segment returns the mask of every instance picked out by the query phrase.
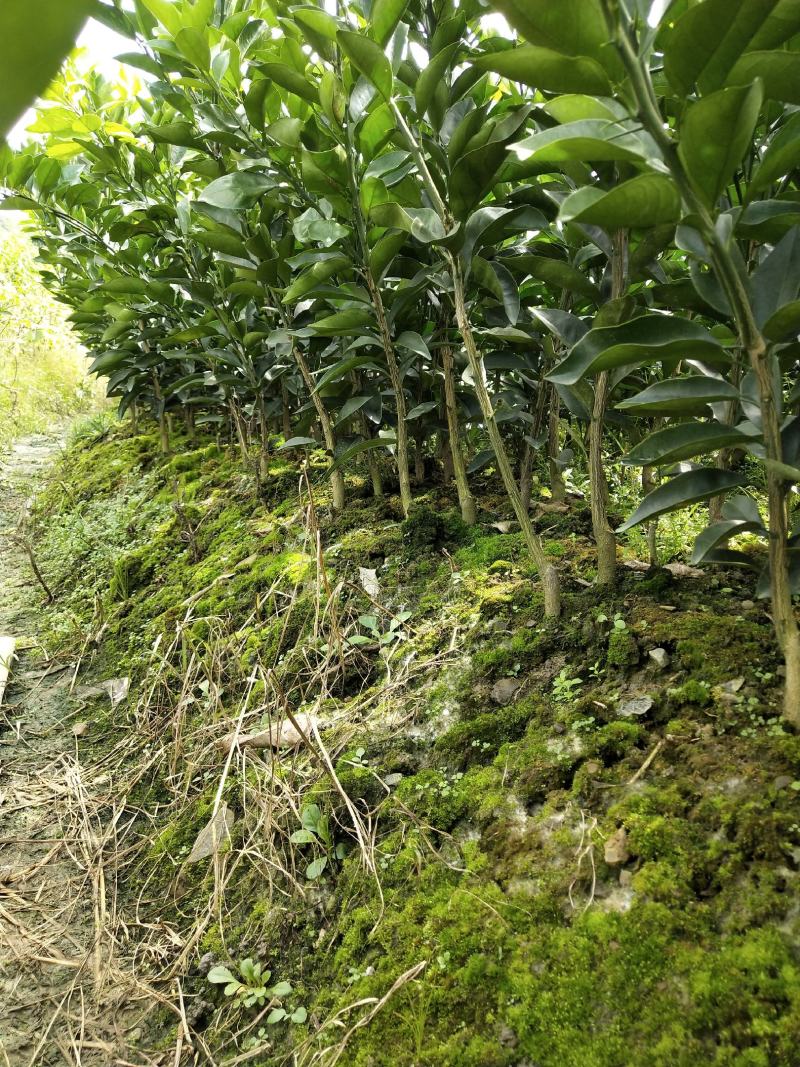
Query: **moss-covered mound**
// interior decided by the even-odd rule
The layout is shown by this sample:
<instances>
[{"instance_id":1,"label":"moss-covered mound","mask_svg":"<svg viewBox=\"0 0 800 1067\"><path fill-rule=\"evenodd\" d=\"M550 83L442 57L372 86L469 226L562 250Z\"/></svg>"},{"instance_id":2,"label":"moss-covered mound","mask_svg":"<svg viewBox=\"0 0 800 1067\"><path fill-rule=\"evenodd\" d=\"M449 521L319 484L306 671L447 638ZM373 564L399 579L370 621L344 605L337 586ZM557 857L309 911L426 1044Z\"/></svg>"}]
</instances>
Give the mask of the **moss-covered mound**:
<instances>
[{"instance_id":1,"label":"moss-covered mound","mask_svg":"<svg viewBox=\"0 0 800 1067\"><path fill-rule=\"evenodd\" d=\"M800 739L786 732L779 717L775 651L768 619L740 575L675 578L669 571L628 572L613 593L587 589L593 559L579 508L543 531L565 579L565 612L557 625L544 622L536 576L517 534L498 532L498 487L484 480L479 526L464 527L448 487L426 485L409 520L401 521L396 499L373 500L356 478L348 483L351 505L337 517L328 508L322 456L303 479L294 461L275 459L260 493L228 448L208 440L160 458L154 437L118 433L72 448L37 505L38 559L58 593L48 646L81 657L96 677L132 676L130 700L105 715L102 755L124 731L141 730L148 760L133 772L129 803L138 814L142 844L125 876L139 915L171 923L189 1020L213 1052L233 1040L256 1064L335 1063L357 1067L777 1067L797 1064L800 1044ZM247 1001L208 981L209 967L224 965L235 972L247 958L259 962L292 990ZM244 745L228 761L229 734L257 732L288 717L307 727L306 741L276 752ZM215 859L187 862L198 835L223 800L231 817L231 836ZM167 1011L141 1040L155 1042L177 1024Z\"/></svg>"}]
</instances>

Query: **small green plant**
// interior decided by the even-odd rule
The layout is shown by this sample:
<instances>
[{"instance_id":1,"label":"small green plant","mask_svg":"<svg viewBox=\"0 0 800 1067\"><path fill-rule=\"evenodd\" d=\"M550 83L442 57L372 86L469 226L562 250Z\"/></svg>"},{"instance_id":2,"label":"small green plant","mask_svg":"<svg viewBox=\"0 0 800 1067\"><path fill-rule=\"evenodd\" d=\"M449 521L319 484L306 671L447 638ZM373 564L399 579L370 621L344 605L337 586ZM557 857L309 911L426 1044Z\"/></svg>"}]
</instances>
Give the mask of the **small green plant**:
<instances>
[{"instance_id":1,"label":"small green plant","mask_svg":"<svg viewBox=\"0 0 800 1067\"><path fill-rule=\"evenodd\" d=\"M570 704L577 698L578 692L584 684L583 678L576 676L574 677L570 676L570 668L565 666L559 673L554 680L552 694L556 703L561 704Z\"/></svg>"},{"instance_id":2,"label":"small green plant","mask_svg":"<svg viewBox=\"0 0 800 1067\"><path fill-rule=\"evenodd\" d=\"M236 999L243 1007L264 1006L267 1002L279 1001L291 995L293 991L291 984L284 980L270 985L272 972L264 969L261 963L250 958L246 958L238 962L236 975L225 965L218 965L211 969L208 975L209 984L224 986L224 995ZM272 1025L287 1018L293 1023L302 1023L306 1021L307 1015L306 1009L301 1006L289 1011L276 1003L266 1018L267 1024Z\"/></svg>"},{"instance_id":3,"label":"small green plant","mask_svg":"<svg viewBox=\"0 0 800 1067\"><path fill-rule=\"evenodd\" d=\"M599 613L596 617L596 622L600 624L611 621L613 630L619 632L623 632L628 629L627 625L621 613L616 613L612 621L605 613Z\"/></svg>"},{"instance_id":4,"label":"small green plant","mask_svg":"<svg viewBox=\"0 0 800 1067\"><path fill-rule=\"evenodd\" d=\"M291 833L290 842L297 844L314 844L323 850L323 854L310 862L306 869L306 878L310 881L318 879L327 867L332 857L339 860L344 859L345 847L343 843L335 844L331 832L329 819L316 804L305 804L301 811L301 828Z\"/></svg>"},{"instance_id":5,"label":"small green plant","mask_svg":"<svg viewBox=\"0 0 800 1067\"><path fill-rule=\"evenodd\" d=\"M380 648L406 639L406 635L402 631L402 626L411 616L411 612L405 611L391 617L388 630L383 631L380 627L378 616L374 615L365 615L359 616L358 622L367 633L355 634L347 638L349 644L356 646L362 646L377 643Z\"/></svg>"}]
</instances>

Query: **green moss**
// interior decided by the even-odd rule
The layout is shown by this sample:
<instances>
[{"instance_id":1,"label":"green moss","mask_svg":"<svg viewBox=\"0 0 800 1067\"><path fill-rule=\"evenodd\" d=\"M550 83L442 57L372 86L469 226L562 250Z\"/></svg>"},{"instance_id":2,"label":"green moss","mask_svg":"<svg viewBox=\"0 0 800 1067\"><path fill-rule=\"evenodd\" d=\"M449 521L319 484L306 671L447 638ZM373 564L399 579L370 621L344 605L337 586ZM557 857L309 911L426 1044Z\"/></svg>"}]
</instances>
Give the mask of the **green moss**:
<instances>
[{"instance_id":1,"label":"green moss","mask_svg":"<svg viewBox=\"0 0 800 1067\"><path fill-rule=\"evenodd\" d=\"M613 630L609 635L606 662L610 669L624 670L633 667L638 663L640 655L639 648L633 635L627 630Z\"/></svg>"}]
</instances>

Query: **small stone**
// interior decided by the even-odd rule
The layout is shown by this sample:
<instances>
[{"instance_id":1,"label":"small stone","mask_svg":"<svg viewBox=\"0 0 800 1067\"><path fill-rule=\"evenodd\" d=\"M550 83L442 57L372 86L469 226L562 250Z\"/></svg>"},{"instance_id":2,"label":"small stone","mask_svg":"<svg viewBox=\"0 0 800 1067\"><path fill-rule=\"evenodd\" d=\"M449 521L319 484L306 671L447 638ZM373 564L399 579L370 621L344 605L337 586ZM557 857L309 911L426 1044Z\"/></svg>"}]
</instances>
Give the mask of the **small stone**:
<instances>
[{"instance_id":1,"label":"small stone","mask_svg":"<svg viewBox=\"0 0 800 1067\"><path fill-rule=\"evenodd\" d=\"M402 773L396 772L386 776L384 780L386 785L389 787L393 787L399 784L399 783L404 777Z\"/></svg>"},{"instance_id":2,"label":"small stone","mask_svg":"<svg viewBox=\"0 0 800 1067\"><path fill-rule=\"evenodd\" d=\"M626 888L631 886L633 878L633 872L626 869L621 869L619 875L619 883L621 887Z\"/></svg>"},{"instance_id":3,"label":"small stone","mask_svg":"<svg viewBox=\"0 0 800 1067\"><path fill-rule=\"evenodd\" d=\"M505 1048L512 1049L516 1048L519 1042L518 1037L512 1028L505 1023L499 1028L498 1035L498 1040L501 1046Z\"/></svg>"},{"instance_id":4,"label":"small stone","mask_svg":"<svg viewBox=\"0 0 800 1067\"><path fill-rule=\"evenodd\" d=\"M620 827L606 840L604 848L604 861L610 866L616 866L624 864L629 860L630 854L627 843L627 832L624 827Z\"/></svg>"},{"instance_id":5,"label":"small stone","mask_svg":"<svg viewBox=\"0 0 800 1067\"><path fill-rule=\"evenodd\" d=\"M745 681L745 677L739 677L722 683L721 688L724 693L735 694L741 690Z\"/></svg>"},{"instance_id":6,"label":"small stone","mask_svg":"<svg viewBox=\"0 0 800 1067\"><path fill-rule=\"evenodd\" d=\"M75 738L80 738L86 736L89 731L89 722L75 722L72 727L72 733Z\"/></svg>"},{"instance_id":7,"label":"small stone","mask_svg":"<svg viewBox=\"0 0 800 1067\"><path fill-rule=\"evenodd\" d=\"M664 670L669 666L670 658L665 649L661 647L657 647L649 650L648 653L649 658L658 670Z\"/></svg>"},{"instance_id":8,"label":"small stone","mask_svg":"<svg viewBox=\"0 0 800 1067\"><path fill-rule=\"evenodd\" d=\"M789 775L780 775L773 780L773 787L777 790L781 790L791 786L794 779Z\"/></svg>"},{"instance_id":9,"label":"small stone","mask_svg":"<svg viewBox=\"0 0 800 1067\"><path fill-rule=\"evenodd\" d=\"M494 702L503 706L511 703L519 690L522 686L522 681L514 677L497 680L491 691L491 697Z\"/></svg>"},{"instance_id":10,"label":"small stone","mask_svg":"<svg viewBox=\"0 0 800 1067\"><path fill-rule=\"evenodd\" d=\"M197 967L198 974L205 977L216 963L217 959L216 954L210 951L205 953L198 962Z\"/></svg>"},{"instance_id":11,"label":"small stone","mask_svg":"<svg viewBox=\"0 0 800 1067\"><path fill-rule=\"evenodd\" d=\"M744 610L751 610L755 608L756 604L751 600L743 600L741 603L741 608Z\"/></svg>"},{"instance_id":12,"label":"small stone","mask_svg":"<svg viewBox=\"0 0 800 1067\"><path fill-rule=\"evenodd\" d=\"M640 696L623 702L619 705L617 710L619 715L623 717L638 717L646 715L653 708L653 700L648 696Z\"/></svg>"},{"instance_id":13,"label":"small stone","mask_svg":"<svg viewBox=\"0 0 800 1067\"><path fill-rule=\"evenodd\" d=\"M584 768L587 773L592 776L597 776L603 771L603 765L597 761L591 760L584 763Z\"/></svg>"}]
</instances>

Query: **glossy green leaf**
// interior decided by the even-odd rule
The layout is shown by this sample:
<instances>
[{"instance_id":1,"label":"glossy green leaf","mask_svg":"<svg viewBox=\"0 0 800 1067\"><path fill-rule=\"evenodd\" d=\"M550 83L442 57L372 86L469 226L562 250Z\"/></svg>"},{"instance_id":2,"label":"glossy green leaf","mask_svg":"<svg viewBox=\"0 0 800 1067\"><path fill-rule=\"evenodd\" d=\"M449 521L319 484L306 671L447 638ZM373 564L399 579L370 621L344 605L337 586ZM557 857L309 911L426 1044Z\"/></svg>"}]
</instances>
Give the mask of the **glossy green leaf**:
<instances>
[{"instance_id":1,"label":"glossy green leaf","mask_svg":"<svg viewBox=\"0 0 800 1067\"><path fill-rule=\"evenodd\" d=\"M692 415L707 414L709 405L713 403L737 401L740 392L730 382L707 376L695 375L688 377L667 379L653 384L635 395L616 404L617 409L630 412L635 415L656 415L665 414Z\"/></svg>"},{"instance_id":2,"label":"glossy green leaf","mask_svg":"<svg viewBox=\"0 0 800 1067\"><path fill-rule=\"evenodd\" d=\"M433 58L419 76L415 89L415 95L416 109L418 118L423 118L428 111L438 88L446 78L447 73L451 68L456 55L459 50L460 41L443 49Z\"/></svg>"},{"instance_id":3,"label":"glossy green leaf","mask_svg":"<svg viewBox=\"0 0 800 1067\"><path fill-rule=\"evenodd\" d=\"M282 88L287 90L312 104L316 104L319 98L319 89L316 83L285 64L281 63L270 62L260 65L260 69L263 74Z\"/></svg>"},{"instance_id":4,"label":"glossy green leaf","mask_svg":"<svg viewBox=\"0 0 800 1067\"><path fill-rule=\"evenodd\" d=\"M577 268L564 260L543 256L526 254L503 259L504 264L513 272L528 275L541 281L555 289L570 291L598 304L602 301L601 291L591 280Z\"/></svg>"},{"instance_id":5,"label":"glossy green leaf","mask_svg":"<svg viewBox=\"0 0 800 1067\"><path fill-rule=\"evenodd\" d=\"M237 171L218 178L205 187L198 196L198 200L218 208L233 210L247 209L257 203L264 193L275 187L275 179L250 171Z\"/></svg>"},{"instance_id":6,"label":"glossy green leaf","mask_svg":"<svg viewBox=\"0 0 800 1067\"><path fill-rule=\"evenodd\" d=\"M658 174L642 174L619 184L608 192L596 187L583 187L570 194L562 203L559 217L562 223L575 222L599 226L608 231L624 228L647 228L677 221L680 216L681 206L680 196L674 183L669 176Z\"/></svg>"},{"instance_id":7,"label":"glossy green leaf","mask_svg":"<svg viewBox=\"0 0 800 1067\"><path fill-rule=\"evenodd\" d=\"M749 147L760 112L763 96L760 83L746 87L723 89L704 97L689 107L681 126L678 153L695 188L709 207L714 205L731 180L735 171Z\"/></svg>"},{"instance_id":8,"label":"glossy green leaf","mask_svg":"<svg viewBox=\"0 0 800 1067\"><path fill-rule=\"evenodd\" d=\"M494 5L520 34L533 44L541 45L572 56L598 56L608 45L608 30L599 0L561 0L557 3L547 0L495 0Z\"/></svg>"},{"instance_id":9,"label":"glossy green leaf","mask_svg":"<svg viewBox=\"0 0 800 1067\"><path fill-rule=\"evenodd\" d=\"M767 98L793 104L800 104L800 53L793 51L756 51L743 56L735 65L730 73L728 80L733 85L750 85L756 78L762 82L764 94Z\"/></svg>"},{"instance_id":10,"label":"glossy green leaf","mask_svg":"<svg viewBox=\"0 0 800 1067\"><path fill-rule=\"evenodd\" d=\"M746 476L729 471L715 468L701 468L678 475L648 494L631 516L617 529L618 533L626 531L643 522L650 521L661 515L681 508L693 503L726 493L732 489L746 484Z\"/></svg>"},{"instance_id":11,"label":"glossy green leaf","mask_svg":"<svg viewBox=\"0 0 800 1067\"><path fill-rule=\"evenodd\" d=\"M359 331L365 327L373 325L373 317L371 312L354 309L348 309L316 320L313 324L312 329L314 334L327 337L344 336Z\"/></svg>"},{"instance_id":12,"label":"glossy green leaf","mask_svg":"<svg viewBox=\"0 0 800 1067\"><path fill-rule=\"evenodd\" d=\"M800 164L800 114L795 114L785 123L771 139L768 147L751 178L748 187L748 199L752 198L755 193L780 180Z\"/></svg>"},{"instance_id":13,"label":"glossy green leaf","mask_svg":"<svg viewBox=\"0 0 800 1067\"><path fill-rule=\"evenodd\" d=\"M370 16L370 26L373 37L384 48L388 43L408 7L409 0L373 0Z\"/></svg>"},{"instance_id":14,"label":"glossy green leaf","mask_svg":"<svg viewBox=\"0 0 800 1067\"><path fill-rule=\"evenodd\" d=\"M630 129L633 124L599 119L589 119L559 125L526 138L512 146L512 150L518 158L544 164L559 164L577 161L601 162L606 161L633 162L642 165L656 150L636 129Z\"/></svg>"},{"instance_id":15,"label":"glossy green leaf","mask_svg":"<svg viewBox=\"0 0 800 1067\"><path fill-rule=\"evenodd\" d=\"M711 333L697 322L673 316L651 314L634 319L621 325L597 328L587 332L547 377L556 384L573 385L582 378L600 371L618 367L644 365L666 359L702 359L711 362L726 362L725 353Z\"/></svg>"},{"instance_id":16,"label":"glossy green leaf","mask_svg":"<svg viewBox=\"0 0 800 1067\"><path fill-rule=\"evenodd\" d=\"M702 93L711 92L725 85L732 68L743 54L758 49L776 48L800 31L800 10L792 0L705 0L692 6L668 25L664 38L664 68L670 83L679 93L687 95L696 84ZM742 80L747 84L753 80L754 75Z\"/></svg>"},{"instance_id":17,"label":"glossy green leaf","mask_svg":"<svg viewBox=\"0 0 800 1067\"><path fill-rule=\"evenodd\" d=\"M660 466L711 454L725 447L745 443L751 439L734 427L714 421L689 421L666 427L653 433L633 447L624 459L627 464L638 466Z\"/></svg>"},{"instance_id":18,"label":"glossy green leaf","mask_svg":"<svg viewBox=\"0 0 800 1067\"><path fill-rule=\"evenodd\" d=\"M587 56L570 56L539 45L527 44L511 49L483 54L472 62L476 69L494 72L509 80L550 92L565 93L584 93L602 96L610 92L610 83L607 73L595 59Z\"/></svg>"},{"instance_id":19,"label":"glossy green leaf","mask_svg":"<svg viewBox=\"0 0 800 1067\"><path fill-rule=\"evenodd\" d=\"M391 99L393 88L393 77L391 63L379 45L364 35L356 32L342 30L336 35L340 46L351 62L373 85L386 100Z\"/></svg>"},{"instance_id":20,"label":"glossy green leaf","mask_svg":"<svg viewBox=\"0 0 800 1067\"><path fill-rule=\"evenodd\" d=\"M182 55L203 72L209 71L211 62L210 48L205 33L192 27L184 27L175 37L175 42Z\"/></svg>"},{"instance_id":21,"label":"glossy green leaf","mask_svg":"<svg viewBox=\"0 0 800 1067\"><path fill-rule=\"evenodd\" d=\"M402 230L409 233L421 242L428 243L443 240L446 234L443 224L437 212L432 209L421 209L407 208L395 203L377 205L371 212L371 218L378 225Z\"/></svg>"}]
</instances>

